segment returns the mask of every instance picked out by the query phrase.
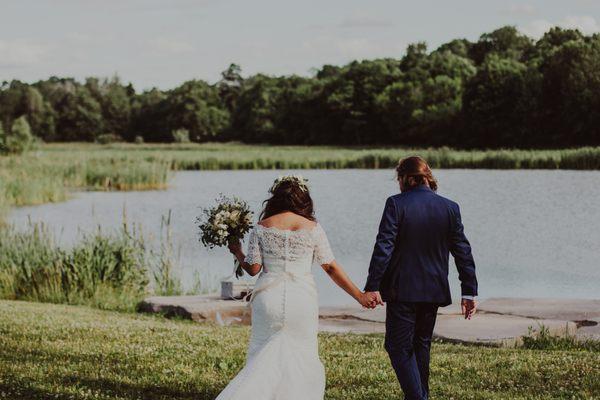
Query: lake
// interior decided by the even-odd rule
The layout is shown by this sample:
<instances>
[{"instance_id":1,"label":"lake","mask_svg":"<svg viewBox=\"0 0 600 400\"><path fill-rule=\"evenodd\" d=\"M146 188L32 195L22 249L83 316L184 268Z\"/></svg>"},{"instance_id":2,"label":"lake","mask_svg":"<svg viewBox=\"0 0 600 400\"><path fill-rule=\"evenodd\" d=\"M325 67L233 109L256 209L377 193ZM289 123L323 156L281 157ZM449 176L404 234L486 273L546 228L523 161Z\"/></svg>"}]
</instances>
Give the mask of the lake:
<instances>
[{"instance_id":1,"label":"lake","mask_svg":"<svg viewBox=\"0 0 600 400\"><path fill-rule=\"evenodd\" d=\"M598 298L600 293L600 171L438 170L439 193L460 203L466 233L471 242L477 266L481 297L531 297ZM74 241L80 230L89 231L100 225L105 229L117 229L122 225L124 211L129 222L141 224L145 233L157 241L162 217L171 210L173 239L180 256L180 274L186 286L191 286L198 277L206 287L218 288L219 278L229 274L232 268L232 258L225 249L206 250L198 243L195 219L202 207L211 206L219 193L241 196L258 213L275 177L291 171L269 171L196 171L175 173L166 191L128 192L92 192L76 193L68 202L15 209L8 218L18 226L26 225L29 218L47 223L65 245ZM327 232L337 260L344 266L353 280L362 287L366 279L368 265L385 199L399 190L392 170L305 170L297 172L308 178L316 208L317 217ZM325 273L314 268L321 305L342 305L353 301L332 283ZM457 274L452 264L450 277L454 298L460 295Z\"/></svg>"}]
</instances>

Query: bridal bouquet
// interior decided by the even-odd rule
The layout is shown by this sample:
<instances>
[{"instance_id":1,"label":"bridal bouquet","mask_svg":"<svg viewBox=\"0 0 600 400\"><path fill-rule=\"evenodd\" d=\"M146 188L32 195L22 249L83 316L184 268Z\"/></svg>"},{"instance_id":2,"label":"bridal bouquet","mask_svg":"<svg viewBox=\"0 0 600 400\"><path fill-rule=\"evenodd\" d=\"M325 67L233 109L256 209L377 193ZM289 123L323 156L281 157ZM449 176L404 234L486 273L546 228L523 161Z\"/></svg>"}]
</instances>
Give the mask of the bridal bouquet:
<instances>
[{"instance_id":1,"label":"bridal bouquet","mask_svg":"<svg viewBox=\"0 0 600 400\"><path fill-rule=\"evenodd\" d=\"M199 229L200 239L201 243L208 248L227 246L230 242L243 239L244 236L252 227L253 214L246 202L236 197L230 198L222 195L216 200L217 205L211 208L206 208L202 210L202 216L197 217L196 221ZM235 274L238 278L243 275L243 270L237 259L235 262Z\"/></svg>"}]
</instances>

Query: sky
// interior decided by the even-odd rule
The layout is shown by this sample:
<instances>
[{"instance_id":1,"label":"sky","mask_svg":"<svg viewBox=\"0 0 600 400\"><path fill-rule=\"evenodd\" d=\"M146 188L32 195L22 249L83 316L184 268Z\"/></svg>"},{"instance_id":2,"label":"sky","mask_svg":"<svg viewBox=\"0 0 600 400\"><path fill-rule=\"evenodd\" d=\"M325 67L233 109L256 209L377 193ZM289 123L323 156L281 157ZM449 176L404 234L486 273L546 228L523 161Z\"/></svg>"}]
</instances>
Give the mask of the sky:
<instances>
[{"instance_id":1,"label":"sky","mask_svg":"<svg viewBox=\"0 0 600 400\"><path fill-rule=\"evenodd\" d=\"M0 0L0 81L15 79L31 82L51 76L73 77L81 80L88 76L110 77L116 74L125 82L131 82L138 91L153 88L170 89L189 79L202 79L212 83L218 80L221 72L232 62L241 65L244 77L259 72L275 75L308 75L325 64L342 65L353 60L387 57L401 58L409 42L425 41L431 50L454 38L476 39L483 33L505 25L514 25L524 33L537 38L552 26L578 28L587 34L600 32L600 0L542 0L532 1L464 0L424 0L414 1L392 0L169 0Z\"/></svg>"}]
</instances>

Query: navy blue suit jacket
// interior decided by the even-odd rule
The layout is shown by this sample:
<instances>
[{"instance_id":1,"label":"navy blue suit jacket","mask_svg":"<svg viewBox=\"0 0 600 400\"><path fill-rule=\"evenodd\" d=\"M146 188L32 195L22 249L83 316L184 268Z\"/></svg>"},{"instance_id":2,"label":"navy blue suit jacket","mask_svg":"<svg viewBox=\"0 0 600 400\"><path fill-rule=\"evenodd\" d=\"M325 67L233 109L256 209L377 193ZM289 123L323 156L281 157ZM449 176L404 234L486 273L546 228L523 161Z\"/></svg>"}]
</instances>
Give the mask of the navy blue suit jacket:
<instances>
[{"instance_id":1,"label":"navy blue suit jacket","mask_svg":"<svg viewBox=\"0 0 600 400\"><path fill-rule=\"evenodd\" d=\"M443 307L452 303L448 279L449 254L453 254L461 283L462 295L477 296L477 283L474 260L472 256L470 245L464 233L459 207L455 202L438 195L427 186L419 186L387 199L371 261L365 291L380 291L384 301L416 302L436 303Z\"/></svg>"}]
</instances>

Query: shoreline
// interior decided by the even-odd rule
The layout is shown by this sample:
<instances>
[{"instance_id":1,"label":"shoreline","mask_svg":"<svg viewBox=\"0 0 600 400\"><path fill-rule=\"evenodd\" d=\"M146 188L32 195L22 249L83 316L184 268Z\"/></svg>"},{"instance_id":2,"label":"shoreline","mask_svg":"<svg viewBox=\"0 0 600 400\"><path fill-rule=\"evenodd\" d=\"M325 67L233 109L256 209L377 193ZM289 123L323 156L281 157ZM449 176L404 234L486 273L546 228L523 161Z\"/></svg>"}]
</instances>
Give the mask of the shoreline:
<instances>
[{"instance_id":1,"label":"shoreline","mask_svg":"<svg viewBox=\"0 0 600 400\"><path fill-rule=\"evenodd\" d=\"M600 340L600 300L534 298L490 298L481 302L476 316L470 321L464 320L460 314L460 308L455 304L439 310L434 337L442 341L495 346L514 346L520 343L523 336L545 329L552 335L562 336L568 335L583 339ZM213 323L221 325L249 325L251 320L251 311L246 302L221 300L216 294L204 296L158 296L146 298L137 309L142 312L159 313L169 317L178 317L202 323ZM320 332L362 334L381 333L385 332L385 307L380 307L374 310L365 310L356 305L346 307L320 307Z\"/></svg>"}]
</instances>

